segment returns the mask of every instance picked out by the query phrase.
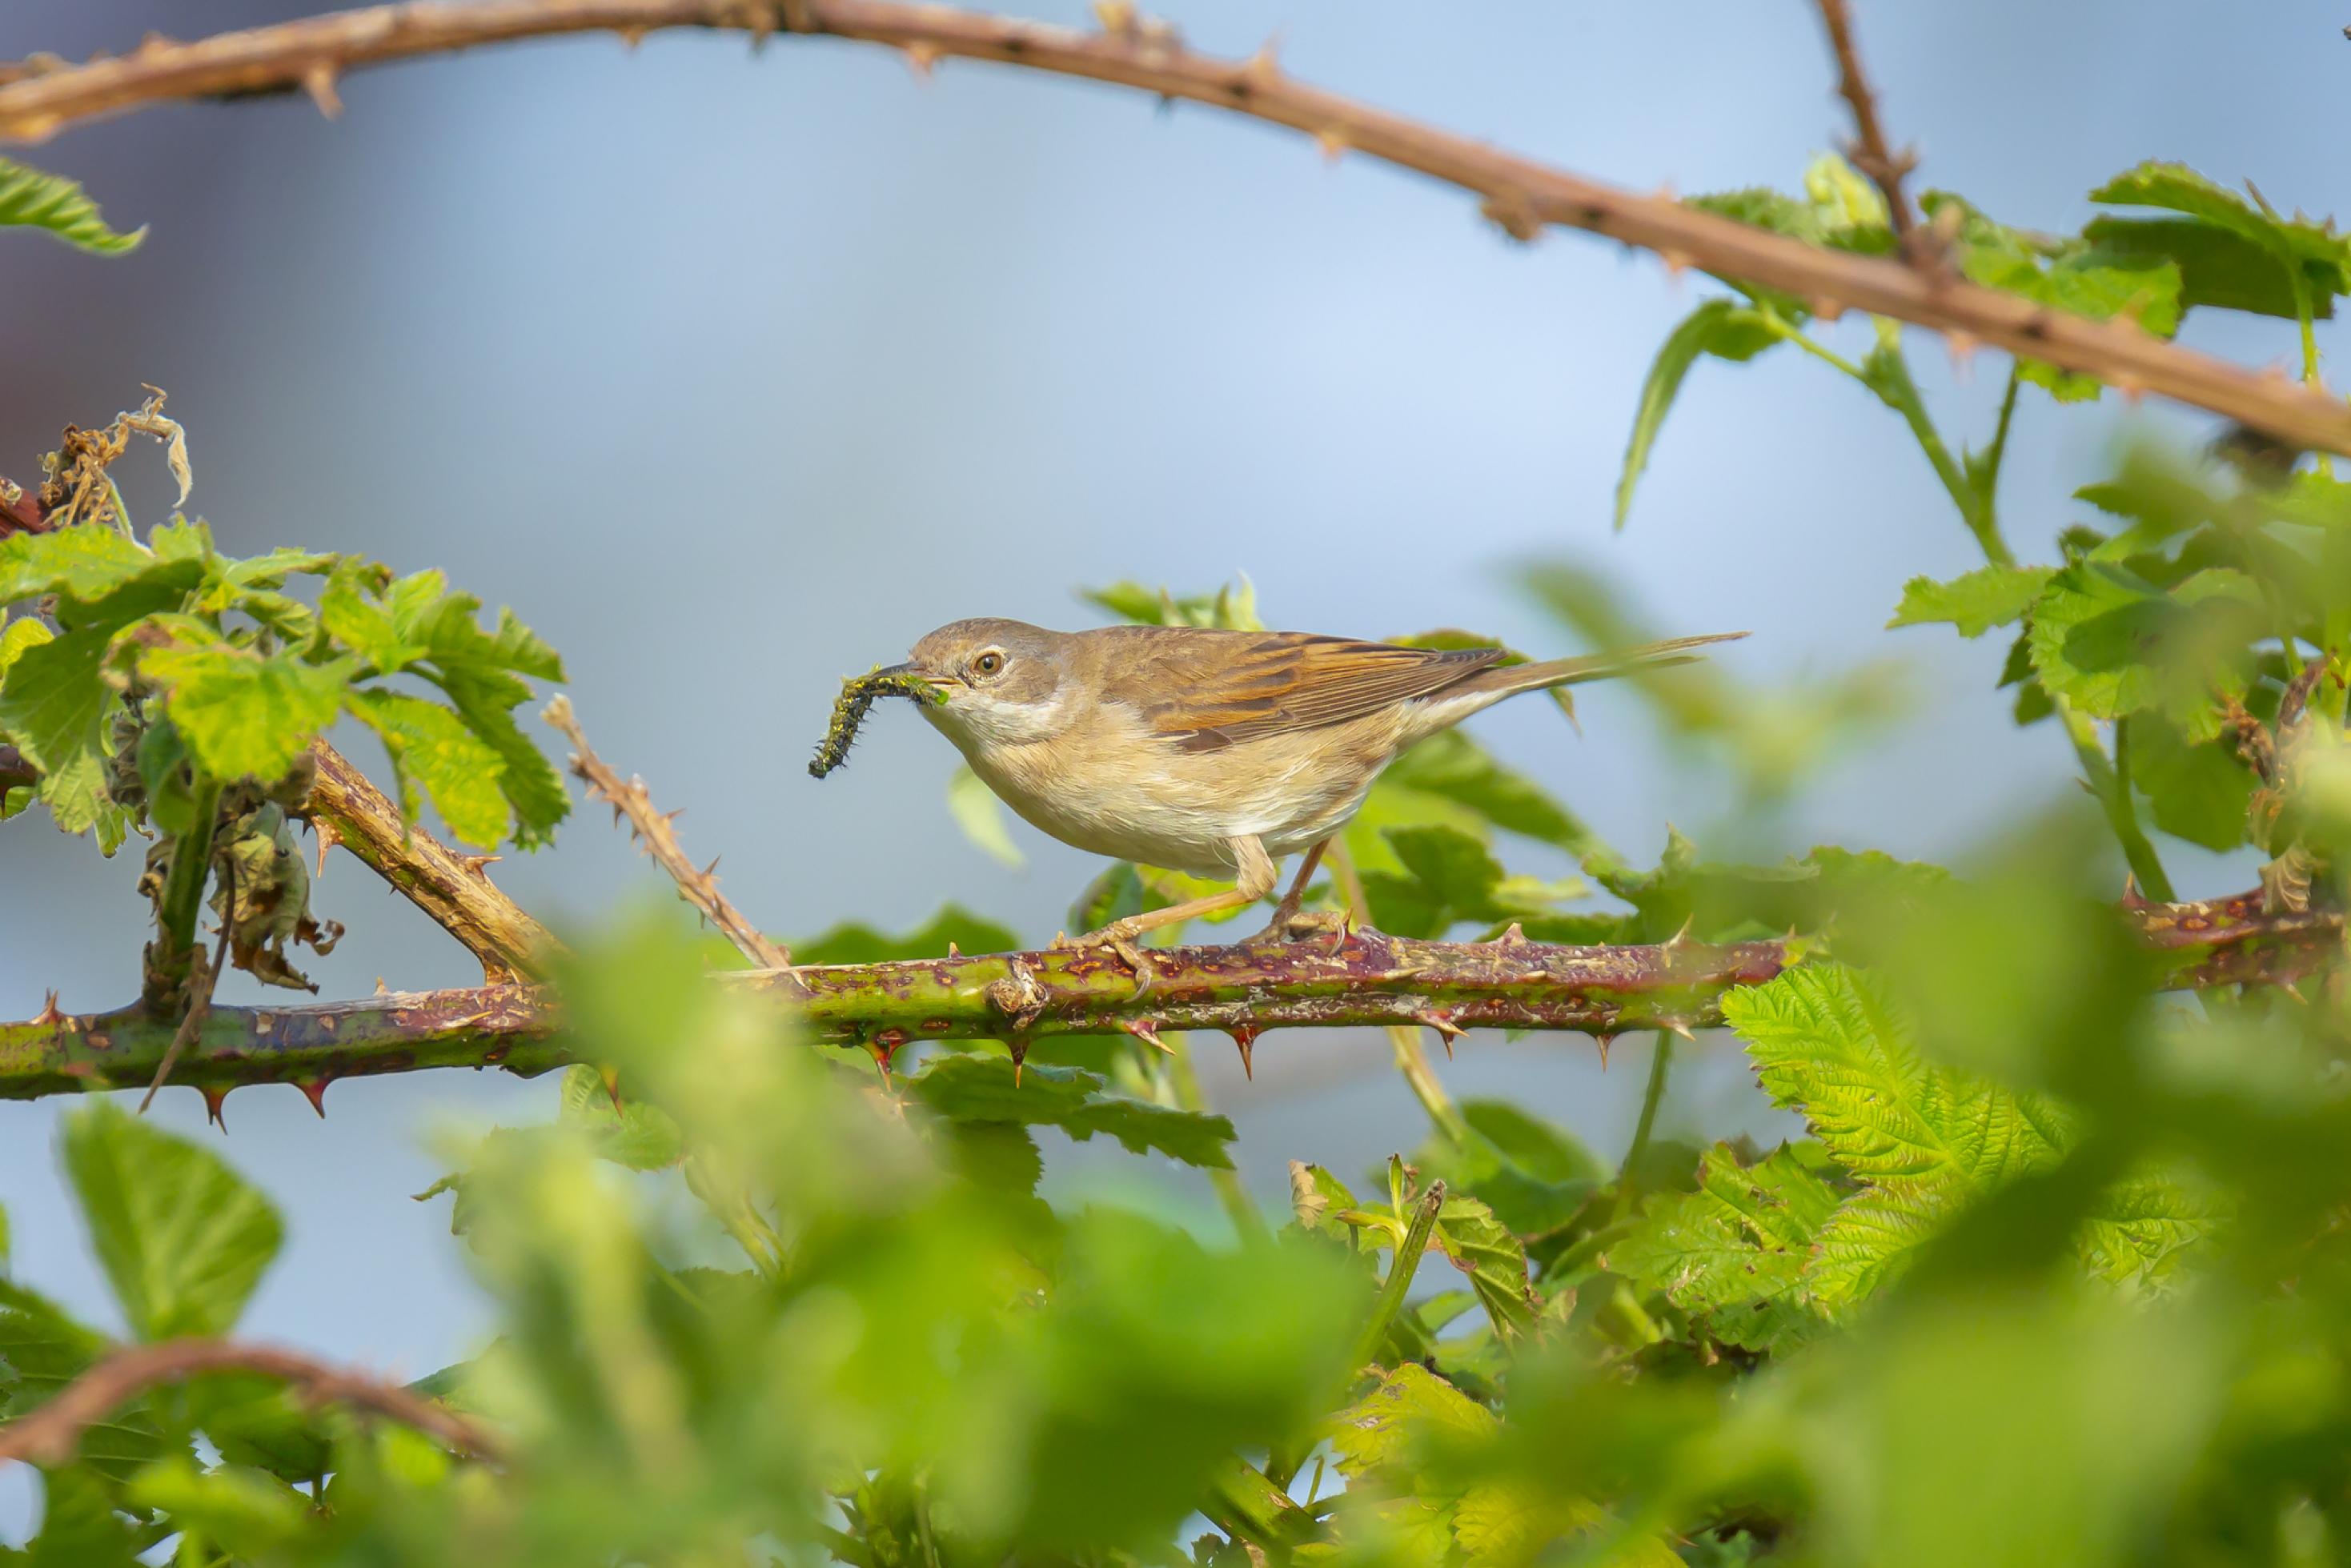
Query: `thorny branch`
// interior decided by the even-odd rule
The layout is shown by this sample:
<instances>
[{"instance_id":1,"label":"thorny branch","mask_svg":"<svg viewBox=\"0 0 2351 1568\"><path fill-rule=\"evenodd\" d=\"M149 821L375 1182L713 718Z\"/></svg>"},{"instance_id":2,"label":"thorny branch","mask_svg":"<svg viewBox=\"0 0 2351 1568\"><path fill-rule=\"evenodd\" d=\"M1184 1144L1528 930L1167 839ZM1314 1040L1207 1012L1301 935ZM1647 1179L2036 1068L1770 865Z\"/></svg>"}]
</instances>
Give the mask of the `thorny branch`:
<instances>
[{"instance_id":1,"label":"thorny branch","mask_svg":"<svg viewBox=\"0 0 2351 1568\"><path fill-rule=\"evenodd\" d=\"M421 1431L460 1454L495 1462L503 1451L498 1438L478 1422L399 1385L340 1367L293 1350L207 1339L180 1339L116 1349L77 1376L47 1402L0 1427L0 1460L55 1467L71 1461L82 1432L152 1388L210 1373L246 1372L284 1380L312 1405L341 1404L374 1413Z\"/></svg>"},{"instance_id":2,"label":"thorny branch","mask_svg":"<svg viewBox=\"0 0 2351 1568\"><path fill-rule=\"evenodd\" d=\"M1916 165L1916 155L1907 150L1898 155L1891 151L1878 117L1876 100L1859 60L1846 0L1817 0L1839 70L1838 92L1847 100L1855 124L1856 139L1845 150L1850 162L1879 188L1886 203L1890 225L1911 261L1920 261L1917 224L1902 183Z\"/></svg>"},{"instance_id":3,"label":"thorny branch","mask_svg":"<svg viewBox=\"0 0 2351 1568\"><path fill-rule=\"evenodd\" d=\"M714 859L709 867L697 870L684 852L671 825L676 814L655 811L649 790L640 776L623 781L590 747L568 698L559 695L549 704L541 716L575 747L569 766L586 786L591 798L611 805L616 823L625 815L641 847L674 880L682 898L719 928L753 964L763 969L789 970L793 966L789 952L762 933L717 891Z\"/></svg>"},{"instance_id":4,"label":"thorny branch","mask_svg":"<svg viewBox=\"0 0 2351 1568\"><path fill-rule=\"evenodd\" d=\"M1270 49L1242 62L1187 49L1169 26L1137 16L1129 0L1106 0L1098 9L1111 26L1095 34L904 0L491 0L462 5L418 2L339 13L182 43L152 38L128 55L75 66L43 60L0 72L0 141L37 141L78 122L165 102L300 89L335 113L337 78L360 67L529 37L609 31L632 40L658 28L737 29L760 41L778 32L822 35L898 47L919 70L947 56L990 60L1143 89L1165 99L1201 102L1305 132L1333 155L1353 150L1478 193L1487 216L1520 239L1552 225L1588 230L1657 254L1671 266L1689 266L1793 293L1825 316L1854 308L2095 376L2128 394L2152 392L2225 416L2297 446L2351 455L2351 407L2282 374L2257 374L2161 340L2127 320L2093 321L1900 260L1824 250L1656 195L1635 194L1296 81L1282 73Z\"/></svg>"},{"instance_id":5,"label":"thorny branch","mask_svg":"<svg viewBox=\"0 0 2351 1568\"><path fill-rule=\"evenodd\" d=\"M1147 1040L1160 1030L1217 1029L1246 1043L1276 1028L1378 1025L1572 1030L1606 1039L1620 1030L1715 1025L1725 991L1771 978L1788 960L1782 942L1572 947L1532 943L1447 944L1356 933L1334 947L1325 940L1143 950L1154 984L1140 995L1124 963L1092 950L1058 950L728 973L720 978L786 999L816 1041L890 1055L916 1039L1001 1038L1023 1053L1035 1037L1123 1031ZM553 999L532 986L494 985L469 990L390 994L341 1003L279 1009L214 1008L171 1079L218 1092L245 1083L295 1082L315 1092L332 1078L441 1067L500 1065L528 1076L563 1063ZM2121 914L2167 965L2166 985L2290 984L2325 968L2343 943L2343 915L2316 909L2267 915L2256 892L2199 904L2125 904ZM0 1099L137 1084L154 1075L172 1028L136 1008L78 1017L51 1009L29 1022L0 1023Z\"/></svg>"},{"instance_id":6,"label":"thorny branch","mask_svg":"<svg viewBox=\"0 0 2351 1568\"><path fill-rule=\"evenodd\" d=\"M490 882L485 868L494 857L459 855L422 829L405 825L397 808L332 747L321 740L312 743L318 776L305 810L320 840L320 873L327 848L340 843L459 941L481 961L486 982L495 987L537 973L540 956L560 946L548 931Z\"/></svg>"}]
</instances>

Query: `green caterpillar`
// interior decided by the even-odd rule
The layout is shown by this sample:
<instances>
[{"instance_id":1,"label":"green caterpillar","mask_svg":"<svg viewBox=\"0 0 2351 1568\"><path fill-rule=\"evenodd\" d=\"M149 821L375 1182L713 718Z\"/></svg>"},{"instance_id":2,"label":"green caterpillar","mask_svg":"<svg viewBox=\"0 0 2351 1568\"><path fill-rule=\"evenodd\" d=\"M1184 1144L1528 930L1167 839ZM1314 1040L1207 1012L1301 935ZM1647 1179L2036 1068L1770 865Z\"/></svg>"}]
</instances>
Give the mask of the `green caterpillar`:
<instances>
[{"instance_id":1,"label":"green caterpillar","mask_svg":"<svg viewBox=\"0 0 2351 1568\"><path fill-rule=\"evenodd\" d=\"M874 701L884 695L903 695L917 701L944 704L946 695L918 676L884 671L878 665L865 675L845 679L841 695L836 701L826 735L809 768L811 777L821 779L844 763L858 729Z\"/></svg>"}]
</instances>

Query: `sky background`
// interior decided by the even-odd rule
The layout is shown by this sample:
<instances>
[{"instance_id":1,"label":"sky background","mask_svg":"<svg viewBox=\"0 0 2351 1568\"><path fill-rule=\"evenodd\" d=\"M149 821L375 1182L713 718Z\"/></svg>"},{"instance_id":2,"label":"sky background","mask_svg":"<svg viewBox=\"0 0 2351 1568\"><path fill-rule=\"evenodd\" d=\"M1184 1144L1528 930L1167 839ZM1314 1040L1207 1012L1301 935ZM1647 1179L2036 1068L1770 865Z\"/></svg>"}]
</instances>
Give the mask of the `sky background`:
<instances>
[{"instance_id":1,"label":"sky background","mask_svg":"<svg viewBox=\"0 0 2351 1568\"><path fill-rule=\"evenodd\" d=\"M1217 112L1003 68L946 61L928 82L871 46L680 34L528 44L351 76L335 123L298 99L167 109L73 131L29 156L87 183L113 221L152 225L142 250L106 263L26 235L0 235L0 471L27 479L67 421L98 425L157 383L193 438L198 512L236 553L285 544L365 552L511 605L566 655L576 708L606 758L642 774L755 919L793 936L849 917L898 928L951 899L1047 938L1095 862L1016 826L1029 865L1011 873L966 844L939 804L954 754L909 713L883 707L848 769L820 786L804 770L841 676L893 658L932 625L977 613L1083 626L1073 587L1127 577L1197 590L1248 571L1273 623L1363 636L1463 624L1551 653L1567 638L1511 581L1520 562L1564 559L1606 572L1667 632L1754 631L1723 663L1765 686L1894 658L1908 680L1901 721L1816 779L1782 825L1787 840L1951 855L2018 805L2064 797L2071 758L2052 726L2018 733L1991 687L2002 648L1882 628L1907 576L1965 570L1974 549L1899 423L1854 386L1792 353L1693 371L1621 537L1609 509L1635 394L1659 340L1714 285L1580 235L1509 244L1456 192ZM1858 27L1895 137L1920 147L1921 178L2032 228L2077 226L2094 184L2146 157L2175 158L2319 214L2338 207L2350 53L2335 9L2294 0L2227 10L2175 0L1864 4ZM1790 185L1844 127L1810 5L1187 0L1166 13L1198 47L1244 56L1279 31L1284 68L1318 83L1636 189ZM433 1128L546 1113L553 1081L440 1072L338 1083L322 1123L290 1086L236 1092L219 1144L191 1089L159 1097L158 1122L212 1138L286 1210L290 1240L247 1317L247 1330L415 1376L469 1352L485 1321L439 1204L408 1201L437 1175ZM138 983L137 846L110 862L31 817L0 827L0 1015L119 1005ZM1205 1054L1208 1092L1238 1126L1245 1175L1277 1206L1290 1157L1357 1172L1424 1132L1377 1032L1269 1039L1252 1085L1221 1049ZM1672 822L1703 828L1720 794L1622 693L1586 697L1581 739L1538 702L1481 716L1474 732L1646 861ZM1479 1035L1442 1071L1457 1095L1520 1094L1611 1154L1625 1143L1647 1052L1628 1040L1604 1074L1584 1039ZM2041 558L2128 427L2203 434L2172 410L2059 409L2027 392L2004 481L2010 538ZM314 900L351 935L311 970L330 997L473 982L466 955L345 856ZM0 1104L0 1181L19 1278L114 1321L56 1174L48 1103ZM305 14L287 0L16 0L0 10L0 57L86 53ZM553 851L501 862L497 883L559 926L663 886L599 814L581 813ZM1740 1062L1715 1040L1675 1078L1666 1132L1771 1128ZM1991 353L1961 369L1914 337L1912 357L1950 434L1986 433L2005 368ZM1071 1200L1161 1179L1140 1163L1084 1149L1057 1158L1053 1189ZM2254 364L2293 352L2292 324L2191 322L2190 340ZM142 452L121 470L143 522L169 501L160 459ZM2184 891L2218 892L2247 869L2171 845ZM1029 14L1085 25L1082 7L1058 0Z\"/></svg>"}]
</instances>

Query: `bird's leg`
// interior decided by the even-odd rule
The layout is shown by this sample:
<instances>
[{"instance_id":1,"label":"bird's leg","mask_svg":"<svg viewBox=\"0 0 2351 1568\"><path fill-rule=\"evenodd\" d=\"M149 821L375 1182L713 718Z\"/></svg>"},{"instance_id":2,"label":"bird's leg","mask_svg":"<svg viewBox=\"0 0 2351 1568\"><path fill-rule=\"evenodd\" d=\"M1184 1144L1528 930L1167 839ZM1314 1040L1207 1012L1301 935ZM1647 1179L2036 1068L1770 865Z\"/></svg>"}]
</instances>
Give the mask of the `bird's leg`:
<instances>
[{"instance_id":1,"label":"bird's leg","mask_svg":"<svg viewBox=\"0 0 2351 1568\"><path fill-rule=\"evenodd\" d=\"M1306 889L1332 840L1326 838L1314 843L1306 851L1291 884L1278 904L1269 924L1249 939L1253 942L1269 938L1285 940L1298 934L1301 923L1310 923L1313 928L1326 925L1321 915L1301 917L1300 908Z\"/></svg>"},{"instance_id":2,"label":"bird's leg","mask_svg":"<svg viewBox=\"0 0 2351 1568\"><path fill-rule=\"evenodd\" d=\"M1118 954L1136 976L1138 994L1148 988L1151 976L1134 940L1146 931L1255 903L1270 892L1277 879L1275 865L1256 836L1230 840L1238 874L1234 888L1120 919L1076 939L1076 946L1106 947Z\"/></svg>"}]
</instances>

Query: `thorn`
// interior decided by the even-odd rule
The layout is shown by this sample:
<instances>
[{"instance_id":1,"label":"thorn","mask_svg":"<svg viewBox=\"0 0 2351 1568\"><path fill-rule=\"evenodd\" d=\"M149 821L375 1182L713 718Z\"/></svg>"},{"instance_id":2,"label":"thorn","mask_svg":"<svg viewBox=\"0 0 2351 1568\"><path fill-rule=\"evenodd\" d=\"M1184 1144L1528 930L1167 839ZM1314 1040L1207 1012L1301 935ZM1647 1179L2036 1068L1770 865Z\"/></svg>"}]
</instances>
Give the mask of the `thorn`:
<instances>
[{"instance_id":1,"label":"thorn","mask_svg":"<svg viewBox=\"0 0 2351 1568\"><path fill-rule=\"evenodd\" d=\"M2124 398L2127 402L2135 406L2143 402L2147 392L2146 385L2135 377L2125 375L2116 375L2109 378L2109 382Z\"/></svg>"},{"instance_id":2,"label":"thorn","mask_svg":"<svg viewBox=\"0 0 2351 1568\"><path fill-rule=\"evenodd\" d=\"M301 78L301 85L325 119L331 120L339 118L343 108L336 89L337 72L333 64L322 61L305 68Z\"/></svg>"},{"instance_id":3,"label":"thorn","mask_svg":"<svg viewBox=\"0 0 2351 1568\"><path fill-rule=\"evenodd\" d=\"M1244 65L1241 72L1243 79L1255 88L1270 87L1279 80L1280 74L1278 57L1282 36L1278 28Z\"/></svg>"},{"instance_id":4,"label":"thorn","mask_svg":"<svg viewBox=\"0 0 2351 1568\"><path fill-rule=\"evenodd\" d=\"M317 869L313 881L323 879L329 851L343 841L339 830L330 822L314 818L311 824L317 843Z\"/></svg>"},{"instance_id":5,"label":"thorn","mask_svg":"<svg viewBox=\"0 0 2351 1568\"><path fill-rule=\"evenodd\" d=\"M926 81L931 78L934 67L942 53L936 46L922 41L917 41L901 47L910 69L916 78Z\"/></svg>"},{"instance_id":6,"label":"thorn","mask_svg":"<svg viewBox=\"0 0 2351 1568\"><path fill-rule=\"evenodd\" d=\"M1695 1041L1695 1036L1687 1020L1676 1019L1660 1019L1663 1028L1687 1040Z\"/></svg>"},{"instance_id":7,"label":"thorn","mask_svg":"<svg viewBox=\"0 0 2351 1568\"><path fill-rule=\"evenodd\" d=\"M1513 920L1494 940L1494 945L1506 946L1528 945L1528 939L1525 936L1520 923Z\"/></svg>"},{"instance_id":8,"label":"thorn","mask_svg":"<svg viewBox=\"0 0 2351 1568\"><path fill-rule=\"evenodd\" d=\"M1541 235L1544 225L1529 206L1517 197L1489 196L1480 205L1480 214L1510 238L1522 244L1531 243Z\"/></svg>"},{"instance_id":9,"label":"thorn","mask_svg":"<svg viewBox=\"0 0 2351 1568\"><path fill-rule=\"evenodd\" d=\"M1597 1047L1601 1068L1604 1071L1607 1069L1610 1049L1615 1037L1614 1031L1594 1033L1593 1039Z\"/></svg>"},{"instance_id":10,"label":"thorn","mask_svg":"<svg viewBox=\"0 0 2351 1568\"><path fill-rule=\"evenodd\" d=\"M1833 323L1840 319L1845 309L1844 304L1840 300L1824 297L1811 301L1810 308L1812 315L1817 319L1824 323Z\"/></svg>"},{"instance_id":11,"label":"thorn","mask_svg":"<svg viewBox=\"0 0 2351 1568\"><path fill-rule=\"evenodd\" d=\"M1016 1030L1007 1036L1006 1043L1015 1067L1015 1088L1020 1087L1025 1066L1025 1060L1031 1044L1031 1038L1026 1030Z\"/></svg>"},{"instance_id":12,"label":"thorn","mask_svg":"<svg viewBox=\"0 0 2351 1568\"><path fill-rule=\"evenodd\" d=\"M322 1076L317 1079L298 1082L298 1086L309 1101L317 1113L322 1120L325 1116L324 1096L331 1079Z\"/></svg>"},{"instance_id":13,"label":"thorn","mask_svg":"<svg viewBox=\"0 0 2351 1568\"><path fill-rule=\"evenodd\" d=\"M1665 945L1667 948L1677 948L1689 944L1694 925L1694 912L1687 916L1675 934Z\"/></svg>"},{"instance_id":14,"label":"thorn","mask_svg":"<svg viewBox=\"0 0 2351 1568\"><path fill-rule=\"evenodd\" d=\"M1964 378L1971 369L1973 359L1979 346L1977 340L1971 334L1953 329L1943 334L1948 353L1954 371Z\"/></svg>"},{"instance_id":15,"label":"thorn","mask_svg":"<svg viewBox=\"0 0 2351 1568\"><path fill-rule=\"evenodd\" d=\"M1263 1030L1257 1026L1241 1023L1231 1026L1228 1030L1238 1047L1244 1067L1245 1076L1253 1082L1253 1045Z\"/></svg>"},{"instance_id":16,"label":"thorn","mask_svg":"<svg viewBox=\"0 0 2351 1568\"><path fill-rule=\"evenodd\" d=\"M1657 254L1670 278L1678 279L1692 265L1691 258L1682 253L1662 249Z\"/></svg>"},{"instance_id":17,"label":"thorn","mask_svg":"<svg viewBox=\"0 0 2351 1568\"><path fill-rule=\"evenodd\" d=\"M1136 8L1131 0L1095 0L1091 9L1104 32L1113 34L1126 34L1134 31L1137 21Z\"/></svg>"},{"instance_id":18,"label":"thorn","mask_svg":"<svg viewBox=\"0 0 2351 1568\"><path fill-rule=\"evenodd\" d=\"M502 857L496 854L482 854L478 855L465 855L458 857L466 873L478 877L486 877L485 868L489 864L497 862Z\"/></svg>"},{"instance_id":19,"label":"thorn","mask_svg":"<svg viewBox=\"0 0 2351 1568\"><path fill-rule=\"evenodd\" d=\"M956 959L961 956L957 944L951 939L947 945L946 957L950 959Z\"/></svg>"},{"instance_id":20,"label":"thorn","mask_svg":"<svg viewBox=\"0 0 2351 1568\"><path fill-rule=\"evenodd\" d=\"M1339 161L1351 145L1344 132L1333 128L1327 128L1315 133L1315 139L1326 160L1334 163Z\"/></svg>"},{"instance_id":21,"label":"thorn","mask_svg":"<svg viewBox=\"0 0 2351 1568\"><path fill-rule=\"evenodd\" d=\"M200 1089L204 1100L208 1121L219 1126L225 1135L226 1131L223 1110L230 1086L202 1085Z\"/></svg>"},{"instance_id":22,"label":"thorn","mask_svg":"<svg viewBox=\"0 0 2351 1568\"><path fill-rule=\"evenodd\" d=\"M381 996L390 994L382 976L379 975L375 979L374 995Z\"/></svg>"},{"instance_id":23,"label":"thorn","mask_svg":"<svg viewBox=\"0 0 2351 1568\"><path fill-rule=\"evenodd\" d=\"M701 876L706 880L713 877L716 866L724 856L714 856L713 860L702 870Z\"/></svg>"},{"instance_id":24,"label":"thorn","mask_svg":"<svg viewBox=\"0 0 2351 1568\"><path fill-rule=\"evenodd\" d=\"M1170 1055L1175 1055L1174 1050L1162 1040L1156 1019L1121 1019L1118 1024L1124 1031L1154 1049Z\"/></svg>"},{"instance_id":25,"label":"thorn","mask_svg":"<svg viewBox=\"0 0 2351 1568\"><path fill-rule=\"evenodd\" d=\"M1442 1013L1431 1011L1415 1015L1416 1021L1438 1032L1448 1061L1453 1059L1453 1040L1466 1036L1467 1031L1452 1021L1450 1018Z\"/></svg>"},{"instance_id":26,"label":"thorn","mask_svg":"<svg viewBox=\"0 0 2351 1568\"><path fill-rule=\"evenodd\" d=\"M47 990L44 1007L40 1014L32 1021L37 1025L53 1029L63 1021L65 1017L57 1007L58 993L57 989L51 988Z\"/></svg>"},{"instance_id":27,"label":"thorn","mask_svg":"<svg viewBox=\"0 0 2351 1568\"><path fill-rule=\"evenodd\" d=\"M874 1061L881 1076L883 1089L887 1091L893 1089L892 1061L894 1052L894 1046L885 1042L883 1036L877 1036L866 1043L866 1049Z\"/></svg>"},{"instance_id":28,"label":"thorn","mask_svg":"<svg viewBox=\"0 0 2351 1568\"><path fill-rule=\"evenodd\" d=\"M600 1066L598 1070L616 1114L623 1110L622 1099L619 1088L619 1072L616 1065L606 1064Z\"/></svg>"},{"instance_id":29,"label":"thorn","mask_svg":"<svg viewBox=\"0 0 2351 1568\"><path fill-rule=\"evenodd\" d=\"M642 25L622 26L614 29L629 50L633 52L639 48L651 29Z\"/></svg>"}]
</instances>

